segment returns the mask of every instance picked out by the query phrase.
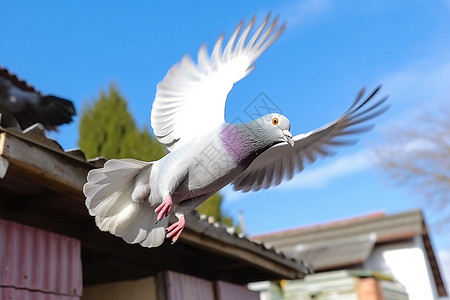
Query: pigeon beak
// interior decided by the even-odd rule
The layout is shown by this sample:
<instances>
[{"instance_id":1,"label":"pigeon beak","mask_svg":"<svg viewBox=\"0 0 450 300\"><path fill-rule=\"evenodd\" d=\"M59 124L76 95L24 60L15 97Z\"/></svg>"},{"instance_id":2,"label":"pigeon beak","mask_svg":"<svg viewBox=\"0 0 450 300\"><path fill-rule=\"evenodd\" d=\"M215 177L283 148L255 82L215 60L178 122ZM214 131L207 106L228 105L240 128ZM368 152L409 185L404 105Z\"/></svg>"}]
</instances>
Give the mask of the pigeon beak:
<instances>
[{"instance_id":1,"label":"pigeon beak","mask_svg":"<svg viewBox=\"0 0 450 300\"><path fill-rule=\"evenodd\" d=\"M294 141L292 137L292 134L287 130L283 130L282 132L285 138L285 140L290 146L294 147Z\"/></svg>"}]
</instances>

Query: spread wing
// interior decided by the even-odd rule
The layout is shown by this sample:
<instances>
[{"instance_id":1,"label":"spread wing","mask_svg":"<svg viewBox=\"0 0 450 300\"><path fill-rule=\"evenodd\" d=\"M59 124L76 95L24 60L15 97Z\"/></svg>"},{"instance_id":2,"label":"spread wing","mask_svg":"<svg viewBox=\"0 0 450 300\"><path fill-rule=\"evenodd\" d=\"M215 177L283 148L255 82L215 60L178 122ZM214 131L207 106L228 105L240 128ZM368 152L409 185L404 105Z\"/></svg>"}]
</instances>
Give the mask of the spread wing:
<instances>
[{"instance_id":1,"label":"spread wing","mask_svg":"<svg viewBox=\"0 0 450 300\"><path fill-rule=\"evenodd\" d=\"M377 101L370 102L381 87L377 87L367 98L363 100L364 88L359 92L355 100L349 109L339 118L333 122L323 127L304 134L300 134L293 137L295 144L293 148L286 143L277 144L267 150L255 159L252 163L233 183L235 189L245 191L266 189L272 186L279 185L283 179L291 179L297 173L303 170L305 165L309 163L313 163L319 156L327 156L335 153L329 148L336 146L352 144L356 142L354 136L359 133L370 130L373 126L367 124L366 122L381 114L387 110L388 106L384 104L387 99L387 96Z\"/></svg>"},{"instance_id":2,"label":"spread wing","mask_svg":"<svg viewBox=\"0 0 450 300\"><path fill-rule=\"evenodd\" d=\"M225 105L227 96L235 83L243 78L253 70L255 61L284 31L284 25L278 27L278 17L270 21L270 14L256 30L249 40L247 40L255 22L255 16L243 30L243 21L238 25L224 49L222 47L224 37L221 35L216 42L210 57L204 44L200 49L198 55L198 61L196 65L187 55L170 69L163 80L158 84L156 94L151 113L151 125L158 140L165 145L170 152L195 138L208 133L211 129L224 123Z\"/></svg>"}]
</instances>

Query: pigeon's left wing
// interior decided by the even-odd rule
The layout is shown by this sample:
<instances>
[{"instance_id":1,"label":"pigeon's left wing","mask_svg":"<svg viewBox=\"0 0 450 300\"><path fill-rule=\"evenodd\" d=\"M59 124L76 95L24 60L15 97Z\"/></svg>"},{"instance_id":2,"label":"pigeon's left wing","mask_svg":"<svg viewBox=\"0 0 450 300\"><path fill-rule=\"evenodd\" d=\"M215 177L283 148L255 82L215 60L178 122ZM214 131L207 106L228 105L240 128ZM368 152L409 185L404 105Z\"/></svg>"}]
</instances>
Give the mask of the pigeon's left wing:
<instances>
[{"instance_id":1,"label":"pigeon's left wing","mask_svg":"<svg viewBox=\"0 0 450 300\"><path fill-rule=\"evenodd\" d=\"M335 121L321 128L302 134L293 137L295 144L293 148L285 142L271 147L255 159L252 163L237 179L232 182L236 190L241 190L245 192L253 190L267 189L268 187L279 185L283 179L292 179L295 173L302 171L306 163L314 163L318 156L326 156L334 154L329 148L333 146L347 145L355 142L355 139L348 139L348 137L371 129L373 127L364 123L386 111L388 107L384 104L387 98L387 96L369 105L369 101L373 98L380 88L379 87L363 101L364 88L361 90L350 108L339 118Z\"/></svg>"},{"instance_id":2,"label":"pigeon's left wing","mask_svg":"<svg viewBox=\"0 0 450 300\"><path fill-rule=\"evenodd\" d=\"M238 26L222 51L223 35L219 37L210 56L208 55L205 44L200 49L198 55L198 61L196 65L186 54L181 62L174 65L168 72L163 81L158 84L157 90L151 113L151 125L158 140L165 145L170 152L195 138L206 134L224 122L226 97L235 83L243 78L254 69L254 61L283 33L284 25L278 27L278 17L270 22L269 14L249 40L247 40L255 22L255 16L243 30L243 21Z\"/></svg>"}]
</instances>

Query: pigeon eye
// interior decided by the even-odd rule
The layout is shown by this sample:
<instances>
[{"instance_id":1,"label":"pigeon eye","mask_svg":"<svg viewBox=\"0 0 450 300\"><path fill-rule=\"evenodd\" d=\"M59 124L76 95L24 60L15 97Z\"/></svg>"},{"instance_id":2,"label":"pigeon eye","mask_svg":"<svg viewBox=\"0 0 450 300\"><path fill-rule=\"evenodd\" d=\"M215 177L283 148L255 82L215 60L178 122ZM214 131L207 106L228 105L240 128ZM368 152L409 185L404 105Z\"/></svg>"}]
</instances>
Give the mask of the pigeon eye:
<instances>
[{"instance_id":1,"label":"pigeon eye","mask_svg":"<svg viewBox=\"0 0 450 300\"><path fill-rule=\"evenodd\" d=\"M277 119L276 117L272 119L272 124L274 125L278 125L279 121L278 118Z\"/></svg>"}]
</instances>

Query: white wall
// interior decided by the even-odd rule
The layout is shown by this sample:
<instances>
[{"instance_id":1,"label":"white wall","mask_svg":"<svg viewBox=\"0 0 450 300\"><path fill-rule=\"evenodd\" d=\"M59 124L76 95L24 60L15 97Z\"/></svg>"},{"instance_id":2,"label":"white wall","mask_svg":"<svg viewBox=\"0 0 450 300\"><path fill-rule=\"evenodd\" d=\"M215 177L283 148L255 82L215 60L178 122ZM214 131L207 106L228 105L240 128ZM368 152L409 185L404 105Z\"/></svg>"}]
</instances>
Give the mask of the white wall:
<instances>
[{"instance_id":1,"label":"white wall","mask_svg":"<svg viewBox=\"0 0 450 300\"><path fill-rule=\"evenodd\" d=\"M370 270L377 270L387 274L393 275L405 288L408 293L411 300L439 299L435 286L434 281L424 247L422 238L418 236L405 242L391 243L380 246L376 246L369 258L364 264L364 268Z\"/></svg>"}]
</instances>

